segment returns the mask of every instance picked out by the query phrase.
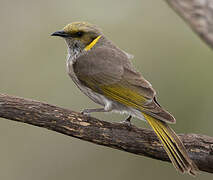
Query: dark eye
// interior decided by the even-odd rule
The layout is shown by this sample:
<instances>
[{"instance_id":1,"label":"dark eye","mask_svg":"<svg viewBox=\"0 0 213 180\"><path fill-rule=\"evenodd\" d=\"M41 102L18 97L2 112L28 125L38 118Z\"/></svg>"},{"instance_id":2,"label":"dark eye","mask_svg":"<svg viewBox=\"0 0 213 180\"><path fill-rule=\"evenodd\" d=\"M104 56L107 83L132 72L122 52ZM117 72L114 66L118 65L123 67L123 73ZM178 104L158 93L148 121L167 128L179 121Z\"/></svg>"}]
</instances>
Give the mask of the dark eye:
<instances>
[{"instance_id":1,"label":"dark eye","mask_svg":"<svg viewBox=\"0 0 213 180\"><path fill-rule=\"evenodd\" d=\"M79 31L75 34L79 37L81 37L83 34L83 32L81 31Z\"/></svg>"}]
</instances>

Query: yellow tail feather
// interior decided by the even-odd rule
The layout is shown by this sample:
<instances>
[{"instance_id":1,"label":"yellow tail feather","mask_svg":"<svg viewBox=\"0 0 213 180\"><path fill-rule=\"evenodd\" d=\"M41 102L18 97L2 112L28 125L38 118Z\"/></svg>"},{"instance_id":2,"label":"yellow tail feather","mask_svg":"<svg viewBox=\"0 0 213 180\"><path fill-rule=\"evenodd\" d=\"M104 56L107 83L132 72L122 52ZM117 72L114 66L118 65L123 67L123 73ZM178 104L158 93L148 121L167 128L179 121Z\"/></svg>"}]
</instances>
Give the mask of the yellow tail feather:
<instances>
[{"instance_id":1,"label":"yellow tail feather","mask_svg":"<svg viewBox=\"0 0 213 180\"><path fill-rule=\"evenodd\" d=\"M183 173L187 172L191 175L195 176L198 172L198 168L197 167L194 163L189 157L183 144L179 138L176 134L166 123L152 117L151 116L144 113L143 115L155 132L162 143L166 152L168 155L172 163L176 169Z\"/></svg>"}]
</instances>

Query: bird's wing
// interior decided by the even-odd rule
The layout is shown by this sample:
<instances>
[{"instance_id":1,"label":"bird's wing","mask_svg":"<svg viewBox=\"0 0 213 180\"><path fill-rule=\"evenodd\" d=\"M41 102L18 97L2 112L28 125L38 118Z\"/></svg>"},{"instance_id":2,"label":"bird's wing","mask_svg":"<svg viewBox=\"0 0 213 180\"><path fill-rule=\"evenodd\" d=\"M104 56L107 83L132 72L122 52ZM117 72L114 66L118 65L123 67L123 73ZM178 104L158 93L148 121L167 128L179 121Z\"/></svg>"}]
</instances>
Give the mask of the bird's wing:
<instances>
[{"instance_id":1,"label":"bird's wing","mask_svg":"<svg viewBox=\"0 0 213 180\"><path fill-rule=\"evenodd\" d=\"M102 85L106 85L113 84L121 80L122 79L122 75L124 70L121 61L119 60L125 57L127 57L122 53L118 54L114 51L111 48L110 50L101 48L96 48L95 50L91 50L87 53L79 57L73 66L74 71L78 78L78 79L87 84L87 83L92 82L90 83L95 83L99 86Z\"/></svg>"},{"instance_id":2,"label":"bird's wing","mask_svg":"<svg viewBox=\"0 0 213 180\"><path fill-rule=\"evenodd\" d=\"M161 120L169 122L173 122L174 118L167 112L160 107L155 98L155 91L152 87L150 83L146 80L135 70L130 61L125 54L121 51L116 50L111 48L103 47L99 47L92 51L92 50L86 54L78 58L74 65L74 71L79 80L86 86L98 93L99 93L111 99L127 106L133 107L154 117Z\"/></svg>"}]
</instances>

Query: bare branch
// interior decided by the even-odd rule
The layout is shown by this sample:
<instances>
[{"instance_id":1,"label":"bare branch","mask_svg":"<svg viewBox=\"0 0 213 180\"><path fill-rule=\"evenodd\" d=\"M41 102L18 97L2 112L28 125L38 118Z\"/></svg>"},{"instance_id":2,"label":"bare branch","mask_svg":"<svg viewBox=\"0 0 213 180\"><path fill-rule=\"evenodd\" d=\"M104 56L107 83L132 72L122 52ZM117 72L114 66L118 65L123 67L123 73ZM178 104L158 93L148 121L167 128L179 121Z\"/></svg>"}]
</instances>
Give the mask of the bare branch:
<instances>
[{"instance_id":1,"label":"bare branch","mask_svg":"<svg viewBox=\"0 0 213 180\"><path fill-rule=\"evenodd\" d=\"M194 30L212 49L213 47L213 1L211 0L166 0L169 5L189 24L193 31Z\"/></svg>"},{"instance_id":2,"label":"bare branch","mask_svg":"<svg viewBox=\"0 0 213 180\"><path fill-rule=\"evenodd\" d=\"M92 117L83 116L82 114L52 105L36 101L0 94L0 117L41 127L67 135L97 144L121 150L136 154L145 156L165 161L170 161L157 137L152 130L138 128L134 126L129 127L129 126L119 123L113 123L102 121ZM189 153L190 156L201 170L208 172L213 173L213 138L204 135L190 134L180 135L180 136Z\"/></svg>"}]
</instances>

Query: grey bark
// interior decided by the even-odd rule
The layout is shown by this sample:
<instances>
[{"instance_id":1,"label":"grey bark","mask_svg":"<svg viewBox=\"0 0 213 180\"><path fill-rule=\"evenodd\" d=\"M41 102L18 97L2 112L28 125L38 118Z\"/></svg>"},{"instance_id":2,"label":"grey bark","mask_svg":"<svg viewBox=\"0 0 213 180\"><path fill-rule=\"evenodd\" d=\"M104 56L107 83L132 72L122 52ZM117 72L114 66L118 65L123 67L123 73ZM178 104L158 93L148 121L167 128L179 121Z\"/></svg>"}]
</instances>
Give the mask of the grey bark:
<instances>
[{"instance_id":1,"label":"grey bark","mask_svg":"<svg viewBox=\"0 0 213 180\"><path fill-rule=\"evenodd\" d=\"M113 123L102 121L92 117L85 116L80 113L45 103L27 99L20 98L2 94L0 94L0 117L45 128L70 136L101 145L136 154L170 162L170 161L162 146L154 132L152 130L139 128L119 123ZM208 136L195 134L182 134L179 135L185 146L191 158L196 164L200 170L213 173L213 138Z\"/></svg>"},{"instance_id":2,"label":"grey bark","mask_svg":"<svg viewBox=\"0 0 213 180\"><path fill-rule=\"evenodd\" d=\"M170 6L173 9L189 24L192 30L198 34L200 38L212 48L213 48L213 1L211 0L166 0L166 1Z\"/></svg>"}]
</instances>

